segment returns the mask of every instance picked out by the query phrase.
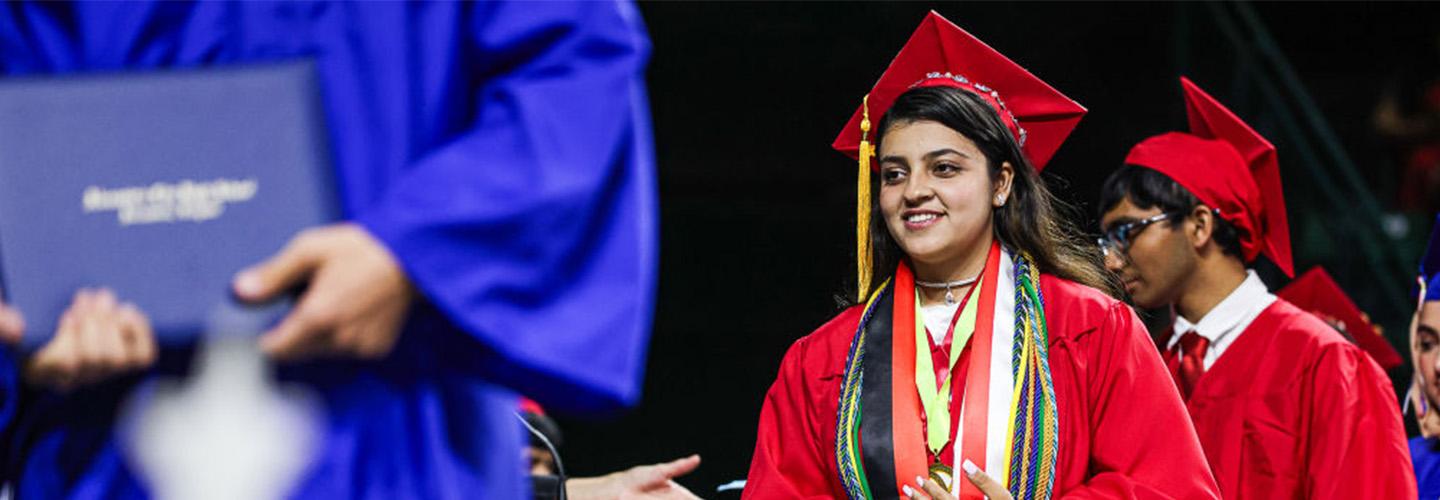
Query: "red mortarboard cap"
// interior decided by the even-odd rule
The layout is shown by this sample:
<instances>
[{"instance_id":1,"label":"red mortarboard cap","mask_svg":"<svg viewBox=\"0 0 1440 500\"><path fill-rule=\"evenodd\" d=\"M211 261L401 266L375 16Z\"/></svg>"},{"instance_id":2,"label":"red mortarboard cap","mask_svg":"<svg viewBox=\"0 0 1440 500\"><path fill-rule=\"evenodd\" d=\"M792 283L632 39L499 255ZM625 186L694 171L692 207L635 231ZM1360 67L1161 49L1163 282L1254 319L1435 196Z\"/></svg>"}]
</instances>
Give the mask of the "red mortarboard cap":
<instances>
[{"instance_id":1,"label":"red mortarboard cap","mask_svg":"<svg viewBox=\"0 0 1440 500\"><path fill-rule=\"evenodd\" d=\"M1397 352L1323 268L1315 267L1306 272L1277 293L1277 296L1341 328L1352 336L1360 348L1365 351L1386 371L1402 365L1402 359Z\"/></svg>"},{"instance_id":2,"label":"red mortarboard cap","mask_svg":"<svg viewBox=\"0 0 1440 500\"><path fill-rule=\"evenodd\" d=\"M899 95L912 88L922 86L947 86L966 89L981 95L997 110L1035 168L1042 169L1087 110L933 10L926 17L868 94L869 117L875 125ZM834 148L852 158L857 158L861 139L861 123L866 114L863 103L843 128L833 144ZM874 141L873 130L867 140Z\"/></svg>"},{"instance_id":3,"label":"red mortarboard cap","mask_svg":"<svg viewBox=\"0 0 1440 500\"><path fill-rule=\"evenodd\" d=\"M1242 231L1241 244L1246 262L1263 253L1288 276L1294 276L1288 224L1276 151L1273 146L1225 107L1185 77L1182 81L1191 133L1168 133L1149 138L1134 147L1127 156L1125 163L1150 168L1169 176L1207 205L1220 211L1220 216Z\"/></svg>"}]
</instances>

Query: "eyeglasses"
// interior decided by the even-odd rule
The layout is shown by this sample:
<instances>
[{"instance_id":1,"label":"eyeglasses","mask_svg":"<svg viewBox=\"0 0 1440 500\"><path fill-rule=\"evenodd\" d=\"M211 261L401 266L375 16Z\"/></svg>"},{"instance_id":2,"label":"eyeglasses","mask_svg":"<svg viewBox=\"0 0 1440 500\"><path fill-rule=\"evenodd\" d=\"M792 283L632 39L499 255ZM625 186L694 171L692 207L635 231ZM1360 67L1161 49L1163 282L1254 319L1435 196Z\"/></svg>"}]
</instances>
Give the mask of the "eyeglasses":
<instances>
[{"instance_id":1,"label":"eyeglasses","mask_svg":"<svg viewBox=\"0 0 1440 500\"><path fill-rule=\"evenodd\" d=\"M1127 252L1132 241L1142 230L1154 223L1166 220L1175 215L1174 213L1162 213L1140 220L1130 222L1113 227L1104 233L1103 237L1096 239L1104 256L1109 257L1113 252L1124 258L1124 252Z\"/></svg>"}]
</instances>

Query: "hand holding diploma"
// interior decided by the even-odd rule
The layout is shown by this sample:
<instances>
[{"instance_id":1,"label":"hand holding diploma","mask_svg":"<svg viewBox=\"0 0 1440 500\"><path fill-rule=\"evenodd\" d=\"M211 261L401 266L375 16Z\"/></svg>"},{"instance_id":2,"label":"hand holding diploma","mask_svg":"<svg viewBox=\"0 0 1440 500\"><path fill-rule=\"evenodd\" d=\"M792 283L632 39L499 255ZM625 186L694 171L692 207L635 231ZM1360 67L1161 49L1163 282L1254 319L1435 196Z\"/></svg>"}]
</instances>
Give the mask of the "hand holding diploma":
<instances>
[{"instance_id":1,"label":"hand holding diploma","mask_svg":"<svg viewBox=\"0 0 1440 500\"><path fill-rule=\"evenodd\" d=\"M393 349L415 293L409 280L390 251L361 226L343 223L301 231L275 256L238 274L233 283L234 291L241 300L255 302L270 300L288 290L308 282L308 287L298 300L294 309L274 328L261 337L260 346L265 353L276 359L301 359L318 356L348 356L365 359L383 358Z\"/></svg>"},{"instance_id":2,"label":"hand holding diploma","mask_svg":"<svg viewBox=\"0 0 1440 500\"><path fill-rule=\"evenodd\" d=\"M83 289L75 294L71 305L62 315L55 335L25 362L23 374L26 381L35 385L64 392L114 376L147 368L154 363L157 349L153 332L147 317L131 304L121 303L111 291ZM24 333L24 320L18 310L0 304L0 340L13 345L19 342Z\"/></svg>"}]
</instances>

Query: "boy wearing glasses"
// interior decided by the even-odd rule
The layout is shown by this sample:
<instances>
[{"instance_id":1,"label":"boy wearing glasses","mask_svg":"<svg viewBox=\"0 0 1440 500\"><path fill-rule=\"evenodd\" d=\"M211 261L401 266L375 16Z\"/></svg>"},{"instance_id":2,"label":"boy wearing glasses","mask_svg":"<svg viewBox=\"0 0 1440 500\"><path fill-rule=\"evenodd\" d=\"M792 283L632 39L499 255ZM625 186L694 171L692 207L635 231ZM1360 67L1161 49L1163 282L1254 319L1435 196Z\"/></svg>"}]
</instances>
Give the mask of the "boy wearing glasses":
<instances>
[{"instance_id":1,"label":"boy wearing glasses","mask_svg":"<svg viewBox=\"0 0 1440 500\"><path fill-rule=\"evenodd\" d=\"M1102 190L1102 245L1107 267L1118 275L1136 306L1144 308L1174 307L1174 325L1157 342L1186 404L1224 498L1413 498L1417 495L1396 398L1383 371L1362 351L1316 317L1271 294L1248 264L1263 254L1287 275L1294 275L1275 147L1187 79L1182 79L1191 133L1172 132L1147 139L1130 150L1123 167L1108 178Z\"/></svg>"}]
</instances>

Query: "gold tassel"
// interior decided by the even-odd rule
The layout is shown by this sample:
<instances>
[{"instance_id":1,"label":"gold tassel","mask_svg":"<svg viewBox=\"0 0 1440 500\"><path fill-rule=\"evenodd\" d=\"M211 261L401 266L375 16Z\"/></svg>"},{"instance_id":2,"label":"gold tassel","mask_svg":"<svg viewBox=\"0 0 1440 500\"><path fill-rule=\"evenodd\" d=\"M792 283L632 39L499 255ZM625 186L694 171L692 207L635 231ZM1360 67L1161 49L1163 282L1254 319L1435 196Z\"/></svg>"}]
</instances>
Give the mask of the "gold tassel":
<instances>
[{"instance_id":1,"label":"gold tassel","mask_svg":"<svg viewBox=\"0 0 1440 500\"><path fill-rule=\"evenodd\" d=\"M870 188L871 160L875 153L874 148L868 139L871 124L868 114L868 93L862 100L861 139L858 152L859 166L857 181L857 211L856 228L857 250L857 280L858 294L857 301L864 302L869 293L873 270L870 234L871 203Z\"/></svg>"}]
</instances>

